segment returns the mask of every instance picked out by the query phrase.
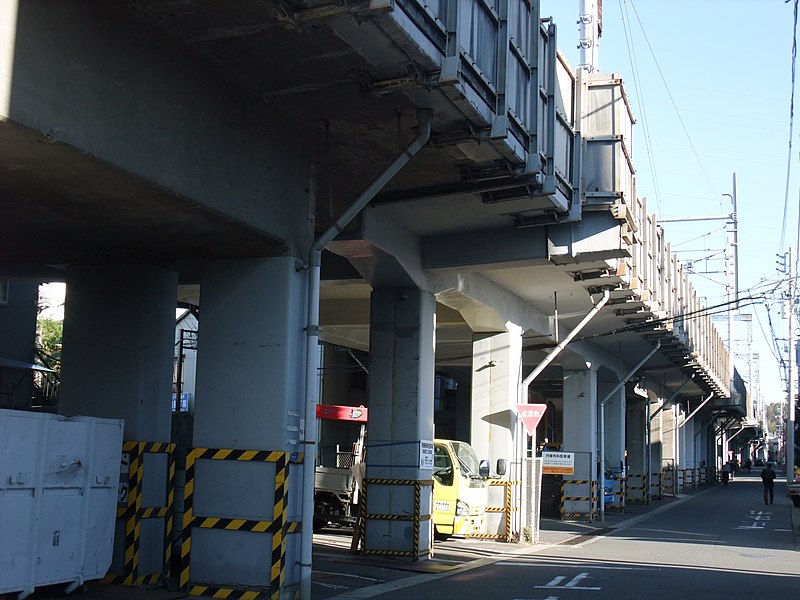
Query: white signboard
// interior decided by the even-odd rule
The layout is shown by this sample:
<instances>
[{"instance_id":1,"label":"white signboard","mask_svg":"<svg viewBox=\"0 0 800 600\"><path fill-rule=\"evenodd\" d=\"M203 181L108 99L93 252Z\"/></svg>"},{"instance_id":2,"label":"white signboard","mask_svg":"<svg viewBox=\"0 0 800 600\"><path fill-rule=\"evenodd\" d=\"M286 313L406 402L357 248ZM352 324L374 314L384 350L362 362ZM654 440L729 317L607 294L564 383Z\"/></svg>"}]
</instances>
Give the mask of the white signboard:
<instances>
[{"instance_id":1,"label":"white signboard","mask_svg":"<svg viewBox=\"0 0 800 600\"><path fill-rule=\"evenodd\" d=\"M542 452L542 474L574 475L574 452Z\"/></svg>"},{"instance_id":2,"label":"white signboard","mask_svg":"<svg viewBox=\"0 0 800 600\"><path fill-rule=\"evenodd\" d=\"M420 440L419 468L421 469L432 470L434 463L433 459L434 449L434 445L432 440Z\"/></svg>"}]
</instances>

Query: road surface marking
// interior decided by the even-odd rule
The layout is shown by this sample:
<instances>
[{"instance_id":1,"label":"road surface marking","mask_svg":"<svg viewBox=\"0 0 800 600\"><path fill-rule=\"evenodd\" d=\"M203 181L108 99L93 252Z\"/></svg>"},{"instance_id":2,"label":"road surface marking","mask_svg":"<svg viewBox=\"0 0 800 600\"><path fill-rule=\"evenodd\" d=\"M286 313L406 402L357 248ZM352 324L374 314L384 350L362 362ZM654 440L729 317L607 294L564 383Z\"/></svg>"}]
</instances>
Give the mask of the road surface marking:
<instances>
[{"instance_id":1,"label":"road surface marking","mask_svg":"<svg viewBox=\"0 0 800 600\"><path fill-rule=\"evenodd\" d=\"M554 589L577 590L587 590L600 591L602 587L583 587L576 585L589 576L589 573L585 572L577 575L564 585L559 585L567 578L564 576L557 576L550 581L547 585L541 586L535 586L536 589Z\"/></svg>"}]
</instances>

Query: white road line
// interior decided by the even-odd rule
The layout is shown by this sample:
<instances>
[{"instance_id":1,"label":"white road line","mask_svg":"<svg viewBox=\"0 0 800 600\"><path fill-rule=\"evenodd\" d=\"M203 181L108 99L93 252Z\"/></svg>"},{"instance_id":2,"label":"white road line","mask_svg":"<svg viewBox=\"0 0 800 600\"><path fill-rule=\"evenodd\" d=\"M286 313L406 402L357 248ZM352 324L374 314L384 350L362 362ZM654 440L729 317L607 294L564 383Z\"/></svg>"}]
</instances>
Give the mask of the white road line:
<instances>
[{"instance_id":1,"label":"white road line","mask_svg":"<svg viewBox=\"0 0 800 600\"><path fill-rule=\"evenodd\" d=\"M555 563L547 563L537 562L532 560L527 562L517 561L502 561L494 564L501 566L541 567L577 568L585 568L605 570L638 571L655 571L660 569L656 567L634 567L622 566L600 565L586 565L580 564L572 565L563 562Z\"/></svg>"},{"instance_id":2,"label":"white road line","mask_svg":"<svg viewBox=\"0 0 800 600\"><path fill-rule=\"evenodd\" d=\"M313 571L314 574L330 575L340 577L346 577L365 580L382 583L386 581L382 579L351 574L347 574L338 572L330 572L314 570Z\"/></svg>"},{"instance_id":3,"label":"white road line","mask_svg":"<svg viewBox=\"0 0 800 600\"><path fill-rule=\"evenodd\" d=\"M590 575L586 572L576 575L574 578L564 585L559 585L565 578L565 576L557 576L546 585L542 586L535 586L536 589L553 589L576 590L581 590L600 591L602 587L588 587L578 586L577 584Z\"/></svg>"}]
</instances>

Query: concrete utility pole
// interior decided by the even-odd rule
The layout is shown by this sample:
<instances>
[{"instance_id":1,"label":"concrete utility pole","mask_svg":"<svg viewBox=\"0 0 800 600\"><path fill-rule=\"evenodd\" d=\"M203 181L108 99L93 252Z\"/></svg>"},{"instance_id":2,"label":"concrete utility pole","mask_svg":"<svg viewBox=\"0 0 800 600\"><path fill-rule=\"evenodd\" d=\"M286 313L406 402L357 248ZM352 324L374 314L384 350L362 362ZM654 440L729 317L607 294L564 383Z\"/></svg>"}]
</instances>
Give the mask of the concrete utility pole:
<instances>
[{"instance_id":1,"label":"concrete utility pole","mask_svg":"<svg viewBox=\"0 0 800 600\"><path fill-rule=\"evenodd\" d=\"M789 308L788 315L789 337L789 362L788 385L788 406L786 424L786 481L791 483L794 479L795 461L795 410L797 390L796 361L797 344L796 342L794 317L795 305L794 265L792 259L792 252L790 247L787 257L787 267L789 283Z\"/></svg>"},{"instance_id":2,"label":"concrete utility pole","mask_svg":"<svg viewBox=\"0 0 800 600\"><path fill-rule=\"evenodd\" d=\"M795 441L795 409L797 388L796 363L797 342L796 342L794 317L795 301L794 265L792 259L791 247L788 252L783 255L778 255L779 271L787 275L789 287L787 303L788 307L787 313L788 323L788 350L789 354L787 380L787 392L786 415L784 421L784 460L787 482L793 481L794 477L795 459L794 447Z\"/></svg>"}]
</instances>

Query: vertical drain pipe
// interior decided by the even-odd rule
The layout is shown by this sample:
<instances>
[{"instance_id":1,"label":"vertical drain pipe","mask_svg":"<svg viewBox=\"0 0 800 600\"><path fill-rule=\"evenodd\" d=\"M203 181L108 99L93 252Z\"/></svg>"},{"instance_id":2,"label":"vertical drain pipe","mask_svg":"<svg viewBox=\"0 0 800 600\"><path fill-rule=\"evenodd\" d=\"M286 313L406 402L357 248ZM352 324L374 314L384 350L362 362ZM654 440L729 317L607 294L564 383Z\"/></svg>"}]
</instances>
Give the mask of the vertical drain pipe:
<instances>
[{"instance_id":1,"label":"vertical drain pipe","mask_svg":"<svg viewBox=\"0 0 800 600\"><path fill-rule=\"evenodd\" d=\"M419 129L418 135L403 152L359 197L339 218L335 223L312 244L309 254L308 271L308 308L306 332L306 357L305 384L306 388L303 472L300 573L300 600L311 600L314 497L314 476L318 433L316 411L319 400L318 375L320 367L320 358L318 350L319 335L320 268L322 251L373 198L428 141L431 129L432 111L422 108L417 114Z\"/></svg>"}]
</instances>

